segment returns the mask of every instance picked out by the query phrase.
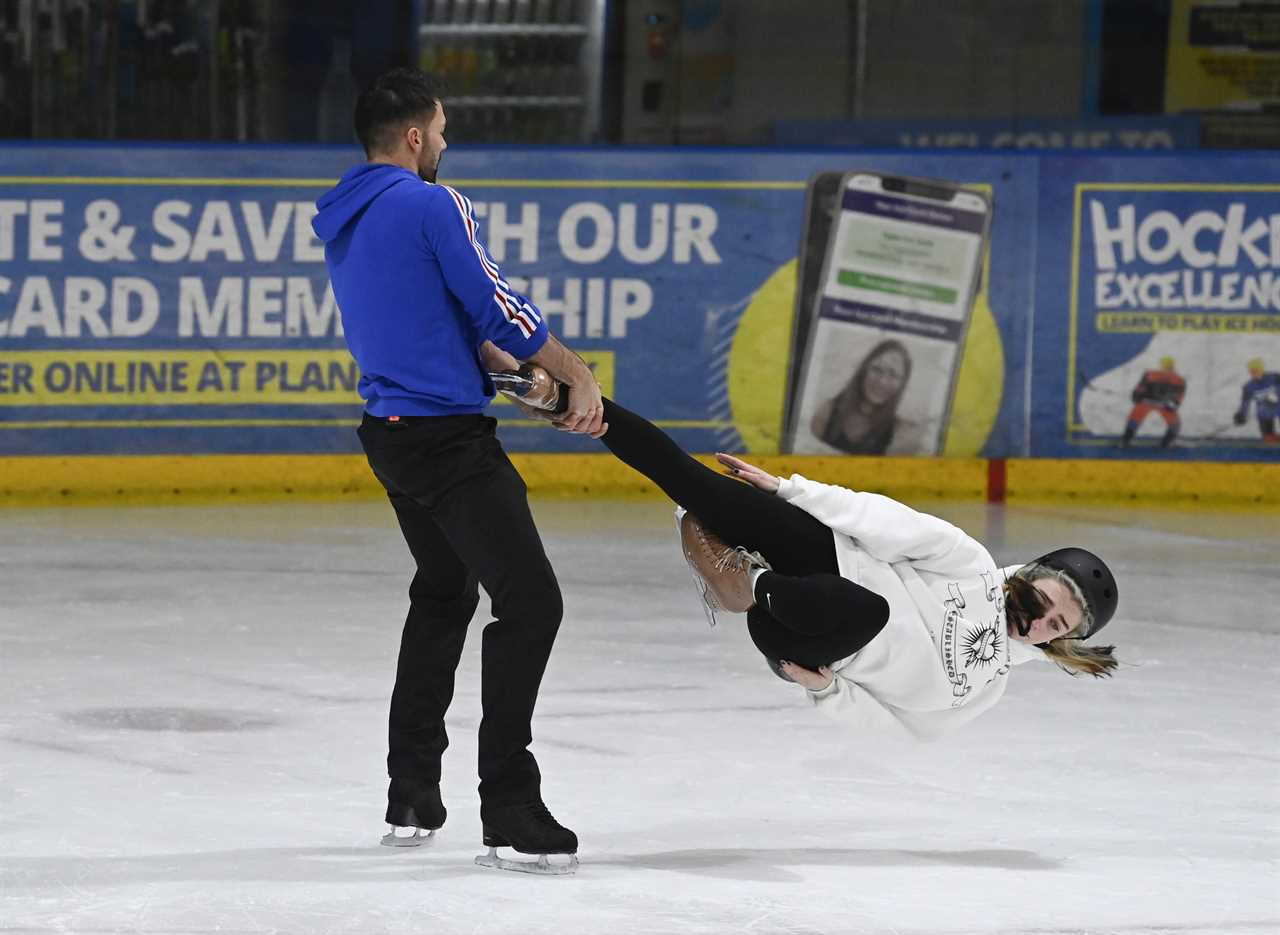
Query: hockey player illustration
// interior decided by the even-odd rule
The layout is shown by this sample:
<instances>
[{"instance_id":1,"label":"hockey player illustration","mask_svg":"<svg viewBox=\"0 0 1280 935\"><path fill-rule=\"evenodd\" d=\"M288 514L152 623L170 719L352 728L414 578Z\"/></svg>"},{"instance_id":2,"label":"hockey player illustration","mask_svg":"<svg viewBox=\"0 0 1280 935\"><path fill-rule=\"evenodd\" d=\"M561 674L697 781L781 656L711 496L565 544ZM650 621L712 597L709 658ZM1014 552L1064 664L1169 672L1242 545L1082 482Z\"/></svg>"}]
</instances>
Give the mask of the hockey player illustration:
<instances>
[{"instance_id":1,"label":"hockey player illustration","mask_svg":"<svg viewBox=\"0 0 1280 935\"><path fill-rule=\"evenodd\" d=\"M1280 371L1266 371L1262 358L1252 358L1247 364L1250 380L1243 385L1240 405L1233 417L1235 424L1242 425L1247 421L1250 404L1255 405L1255 414L1263 441L1270 443L1280 443L1280 436L1276 430L1276 420L1280 413Z\"/></svg>"},{"instance_id":2,"label":"hockey player illustration","mask_svg":"<svg viewBox=\"0 0 1280 935\"><path fill-rule=\"evenodd\" d=\"M1131 397L1134 404L1126 422L1121 442L1122 446L1128 446L1148 415L1155 411L1164 421L1167 427L1160 443L1162 448L1171 447L1182 425L1178 411L1186 393L1186 380L1175 370L1175 362L1172 357L1166 356L1160 359L1158 369L1146 370L1132 392Z\"/></svg>"}]
</instances>

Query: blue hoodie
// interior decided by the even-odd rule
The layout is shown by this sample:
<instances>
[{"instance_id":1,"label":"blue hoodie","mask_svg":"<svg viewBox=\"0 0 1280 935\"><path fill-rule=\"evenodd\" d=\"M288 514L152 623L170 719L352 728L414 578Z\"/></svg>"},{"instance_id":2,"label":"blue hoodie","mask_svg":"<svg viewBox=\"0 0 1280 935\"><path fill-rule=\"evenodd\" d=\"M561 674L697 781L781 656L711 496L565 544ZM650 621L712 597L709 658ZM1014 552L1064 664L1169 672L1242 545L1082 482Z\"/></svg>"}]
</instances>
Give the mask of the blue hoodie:
<instances>
[{"instance_id":1,"label":"blue hoodie","mask_svg":"<svg viewBox=\"0 0 1280 935\"><path fill-rule=\"evenodd\" d=\"M368 163L351 168L334 188L319 198L312 229L325 245L326 262L348 345L362 372L358 389L372 415L451 415L481 412L495 393L477 350L485 339L523 361L537 352L549 335L541 314L528 299L512 290L478 237L478 225L470 201L448 186L423 182L416 174L396 166Z\"/></svg>"}]
</instances>

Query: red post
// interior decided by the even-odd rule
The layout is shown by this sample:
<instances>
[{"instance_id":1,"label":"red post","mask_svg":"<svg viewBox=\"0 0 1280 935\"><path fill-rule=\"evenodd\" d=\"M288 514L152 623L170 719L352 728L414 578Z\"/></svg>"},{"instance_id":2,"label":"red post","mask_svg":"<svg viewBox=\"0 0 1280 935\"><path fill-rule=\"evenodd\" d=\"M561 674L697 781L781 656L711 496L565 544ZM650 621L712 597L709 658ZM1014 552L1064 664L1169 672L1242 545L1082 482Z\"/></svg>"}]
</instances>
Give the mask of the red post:
<instances>
[{"instance_id":1,"label":"red post","mask_svg":"<svg viewBox=\"0 0 1280 935\"><path fill-rule=\"evenodd\" d=\"M1004 458L992 458L987 461L987 503L1005 503L1007 478L1006 463Z\"/></svg>"}]
</instances>

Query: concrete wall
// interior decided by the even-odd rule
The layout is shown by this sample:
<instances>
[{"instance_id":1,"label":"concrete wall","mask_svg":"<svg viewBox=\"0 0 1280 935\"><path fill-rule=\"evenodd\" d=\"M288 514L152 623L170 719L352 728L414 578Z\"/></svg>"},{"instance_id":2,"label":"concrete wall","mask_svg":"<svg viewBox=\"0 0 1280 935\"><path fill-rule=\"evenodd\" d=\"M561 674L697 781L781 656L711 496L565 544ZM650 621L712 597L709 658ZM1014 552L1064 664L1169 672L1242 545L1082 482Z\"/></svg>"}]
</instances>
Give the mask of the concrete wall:
<instances>
[{"instance_id":1,"label":"concrete wall","mask_svg":"<svg viewBox=\"0 0 1280 935\"><path fill-rule=\"evenodd\" d=\"M953 118L1070 117L1081 112L1085 0L948 0L802 0L651 0L625 6L623 142L667 144L768 144L775 120L812 119L947 117ZM647 15L664 15L671 25L669 53L659 61L649 53ZM641 86L656 80L663 84L661 109L646 111L641 107Z\"/></svg>"},{"instance_id":2,"label":"concrete wall","mask_svg":"<svg viewBox=\"0 0 1280 935\"><path fill-rule=\"evenodd\" d=\"M1079 114L1083 75L1084 0L1054 0L1050 3L1014 0L866 0L866 58L862 116L882 118L939 117L1073 116Z\"/></svg>"},{"instance_id":3,"label":"concrete wall","mask_svg":"<svg viewBox=\"0 0 1280 935\"><path fill-rule=\"evenodd\" d=\"M766 143L772 121L783 118L838 119L851 115L853 4L839 0L812 0L803 3L791 0L749 0L740 6L734 45L735 76L732 106L728 122L729 135L733 143Z\"/></svg>"}]
</instances>

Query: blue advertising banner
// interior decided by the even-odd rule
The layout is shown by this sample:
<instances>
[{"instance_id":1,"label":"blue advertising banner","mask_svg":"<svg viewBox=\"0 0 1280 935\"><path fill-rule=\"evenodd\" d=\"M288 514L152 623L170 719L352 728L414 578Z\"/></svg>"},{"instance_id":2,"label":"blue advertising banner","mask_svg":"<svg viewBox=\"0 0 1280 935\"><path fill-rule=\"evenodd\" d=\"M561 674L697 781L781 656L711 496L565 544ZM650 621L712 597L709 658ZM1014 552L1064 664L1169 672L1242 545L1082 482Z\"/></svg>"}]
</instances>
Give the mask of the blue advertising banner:
<instances>
[{"instance_id":1,"label":"blue advertising banner","mask_svg":"<svg viewBox=\"0 0 1280 935\"><path fill-rule=\"evenodd\" d=\"M342 343L341 319L326 281L322 249L309 230L314 201L361 154L348 148L11 146L0 149L0 454L356 452L357 372ZM777 451L788 376L797 258L807 180L817 172L856 168L952 180L986 190L996 204L990 252L969 340L946 451L959 454L1006 453L1021 443L1022 375L1033 258L1025 233L1035 221L1037 165L1017 156L890 155L564 150L470 150L455 144L440 177L473 199L489 247L513 285L539 304L554 331L591 363L607 392L668 428L690 450ZM513 407L494 405L511 450L596 450L595 443L517 419Z\"/></svg>"},{"instance_id":2,"label":"blue advertising banner","mask_svg":"<svg viewBox=\"0 0 1280 935\"><path fill-rule=\"evenodd\" d=\"M1041 194L1031 444L1033 455L1254 460L1280 457L1276 423L1280 375L1280 191L1274 156L1188 159L1045 159Z\"/></svg>"},{"instance_id":3,"label":"blue advertising banner","mask_svg":"<svg viewBox=\"0 0 1280 935\"><path fill-rule=\"evenodd\" d=\"M609 394L663 425L688 449L777 453L796 372L797 279L815 270L810 250L800 270L810 179L853 171L944 181L978 190L991 202L991 225L941 450L952 455L1275 460L1280 384L1280 160L1271 155L1036 155L1025 153L469 149L457 144L446 155L441 178L473 199L485 239L510 281L540 305L554 331L589 361ZM315 200L361 155L348 147L0 146L0 455L356 452L357 378L310 222ZM519 419L513 406L496 403L505 444L513 451L595 451L598 444Z\"/></svg>"}]
</instances>

